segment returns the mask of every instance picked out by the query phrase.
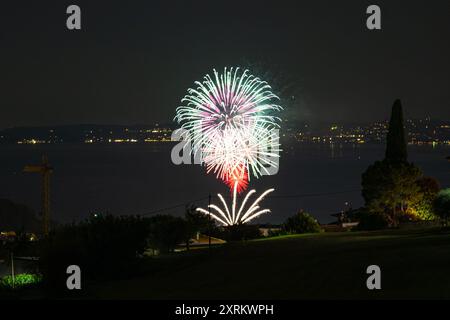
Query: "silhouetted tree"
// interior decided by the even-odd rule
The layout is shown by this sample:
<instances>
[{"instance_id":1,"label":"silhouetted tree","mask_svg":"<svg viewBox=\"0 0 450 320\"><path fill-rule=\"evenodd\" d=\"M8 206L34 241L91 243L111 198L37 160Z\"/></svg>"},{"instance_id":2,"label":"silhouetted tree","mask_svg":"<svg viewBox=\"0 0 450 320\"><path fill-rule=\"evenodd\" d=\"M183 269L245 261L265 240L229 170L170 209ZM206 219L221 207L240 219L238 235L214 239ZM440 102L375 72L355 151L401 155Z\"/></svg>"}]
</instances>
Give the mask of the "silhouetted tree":
<instances>
[{"instance_id":1,"label":"silhouetted tree","mask_svg":"<svg viewBox=\"0 0 450 320\"><path fill-rule=\"evenodd\" d=\"M397 99L394 103L392 110L386 142L386 148L385 159L382 161L377 161L366 170L362 176L362 195L365 200L365 205L369 213L374 214L379 214L388 219L388 225L397 225L401 218L417 218L414 214L413 207L423 201L424 193L421 185L417 182L422 175L420 169L413 164L407 161L407 149L404 129L402 108L400 100Z\"/></svg>"},{"instance_id":2,"label":"silhouetted tree","mask_svg":"<svg viewBox=\"0 0 450 320\"><path fill-rule=\"evenodd\" d=\"M318 221L309 214L301 210L297 214L293 216L288 218L283 225L283 229L287 232L296 234L297 233L314 233L321 232L322 230Z\"/></svg>"},{"instance_id":3,"label":"silhouetted tree","mask_svg":"<svg viewBox=\"0 0 450 320\"><path fill-rule=\"evenodd\" d=\"M403 118L403 114L401 102L398 98L394 103L392 109L391 116L389 124L389 130L387 135L386 144L386 148L385 159L391 162L396 163L401 163L407 161L407 150L404 127Z\"/></svg>"},{"instance_id":4,"label":"silhouetted tree","mask_svg":"<svg viewBox=\"0 0 450 320\"><path fill-rule=\"evenodd\" d=\"M208 227L211 220L205 215L195 210L197 206L191 205L186 207L185 219L187 224L185 238L186 236L186 249L189 250L190 241L192 237L194 237L198 233L203 233L208 231Z\"/></svg>"},{"instance_id":5,"label":"silhouetted tree","mask_svg":"<svg viewBox=\"0 0 450 320\"><path fill-rule=\"evenodd\" d=\"M437 195L435 200L433 204L435 214L440 217L443 221L444 225L447 225L448 218L450 217L450 188L448 188L440 191Z\"/></svg>"},{"instance_id":6,"label":"silhouetted tree","mask_svg":"<svg viewBox=\"0 0 450 320\"><path fill-rule=\"evenodd\" d=\"M176 217L169 215L156 215L156 216L149 218L150 228L149 239L149 244L152 249L157 249L162 251L169 252L173 251L178 244L182 243L182 241L186 239L186 234L188 233L186 220L180 217Z\"/></svg>"}]
</instances>

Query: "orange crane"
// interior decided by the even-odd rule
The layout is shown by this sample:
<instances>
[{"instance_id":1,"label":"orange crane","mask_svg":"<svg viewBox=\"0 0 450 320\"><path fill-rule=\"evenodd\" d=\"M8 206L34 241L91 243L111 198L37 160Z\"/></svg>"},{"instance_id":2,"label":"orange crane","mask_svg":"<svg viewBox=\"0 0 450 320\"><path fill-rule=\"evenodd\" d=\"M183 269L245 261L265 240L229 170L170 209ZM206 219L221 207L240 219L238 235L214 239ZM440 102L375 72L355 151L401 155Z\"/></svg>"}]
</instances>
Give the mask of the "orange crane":
<instances>
[{"instance_id":1,"label":"orange crane","mask_svg":"<svg viewBox=\"0 0 450 320\"><path fill-rule=\"evenodd\" d=\"M42 155L42 165L28 165L24 167L23 172L34 173L40 173L42 176L42 212L43 232L44 236L48 236L50 229L50 175L53 171L53 167L49 166L48 158L46 155Z\"/></svg>"}]
</instances>

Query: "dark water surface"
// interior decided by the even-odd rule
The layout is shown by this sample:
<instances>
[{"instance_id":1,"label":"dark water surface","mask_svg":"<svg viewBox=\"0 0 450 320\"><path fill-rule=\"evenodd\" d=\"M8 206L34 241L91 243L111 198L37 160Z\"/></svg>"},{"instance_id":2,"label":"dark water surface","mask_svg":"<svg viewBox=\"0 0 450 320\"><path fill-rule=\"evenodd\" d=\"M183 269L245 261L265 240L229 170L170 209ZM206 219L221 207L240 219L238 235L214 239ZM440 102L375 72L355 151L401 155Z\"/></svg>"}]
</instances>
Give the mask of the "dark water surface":
<instances>
[{"instance_id":1,"label":"dark water surface","mask_svg":"<svg viewBox=\"0 0 450 320\"><path fill-rule=\"evenodd\" d=\"M52 218L63 223L82 219L95 212L109 212L113 214L141 214L207 197L209 193L214 194L219 193L228 194L227 187L210 175L206 175L204 168L197 165L173 165L170 158L171 143L155 144L91 145L86 144L36 145L0 145L0 198L8 198L27 205L38 211L40 210L40 178L37 174L21 173L23 166L27 164L39 163L42 154L46 153L55 169L51 179ZM255 188L258 193L272 186L276 189L272 197L264 200L262 206L272 208L272 213L261 217L257 222L278 223L301 208L311 213L323 223L332 220L329 214L341 211L349 201L354 208L363 204L360 194L361 173L375 160L383 158L385 146L368 144L356 145L340 145L299 143L291 146L284 146L278 174L251 181L250 188ZM437 177L443 187L450 187L450 163L444 158L450 154L450 146L408 146L409 159L421 167L425 175ZM180 215L184 213L183 206L160 212ZM208 203L206 199L196 204L204 206Z\"/></svg>"}]
</instances>

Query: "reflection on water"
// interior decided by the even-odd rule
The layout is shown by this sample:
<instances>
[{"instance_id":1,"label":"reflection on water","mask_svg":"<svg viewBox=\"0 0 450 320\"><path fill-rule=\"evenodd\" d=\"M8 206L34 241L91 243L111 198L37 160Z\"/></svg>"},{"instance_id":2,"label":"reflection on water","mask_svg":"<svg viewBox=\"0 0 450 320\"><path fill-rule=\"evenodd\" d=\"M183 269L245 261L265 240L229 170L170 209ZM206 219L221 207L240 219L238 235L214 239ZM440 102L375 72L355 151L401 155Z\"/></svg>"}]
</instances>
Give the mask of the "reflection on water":
<instances>
[{"instance_id":1,"label":"reflection on water","mask_svg":"<svg viewBox=\"0 0 450 320\"><path fill-rule=\"evenodd\" d=\"M62 221L79 220L94 212L109 212L115 214L139 214L205 197L209 194L226 193L227 187L210 175L206 175L204 168L197 165L173 165L170 159L171 143L137 145L70 145L0 146L0 197L7 198L26 204L38 211L40 203L40 181L37 175L21 173L25 164L39 163L42 152L47 154L55 170L51 181L53 218ZM359 190L361 175L368 165L384 157L384 146L367 144L321 144L298 143L290 145L282 145L279 174L250 181L250 187L259 191L271 187L276 189L272 198L265 199L264 206L271 208L273 213L260 218L258 222L278 223L301 208L310 212L324 223L331 220L330 214L345 208L345 202L351 203L354 208L363 205ZM449 146L408 146L409 158L423 169L425 175L437 177L443 187L450 187L450 163L444 158L450 154ZM181 215L185 209L181 207L162 212ZM304 195L301 197L284 197L288 195ZM349 193L329 194L348 190ZM201 201L198 205L206 206ZM316 196L325 193L329 195Z\"/></svg>"}]
</instances>

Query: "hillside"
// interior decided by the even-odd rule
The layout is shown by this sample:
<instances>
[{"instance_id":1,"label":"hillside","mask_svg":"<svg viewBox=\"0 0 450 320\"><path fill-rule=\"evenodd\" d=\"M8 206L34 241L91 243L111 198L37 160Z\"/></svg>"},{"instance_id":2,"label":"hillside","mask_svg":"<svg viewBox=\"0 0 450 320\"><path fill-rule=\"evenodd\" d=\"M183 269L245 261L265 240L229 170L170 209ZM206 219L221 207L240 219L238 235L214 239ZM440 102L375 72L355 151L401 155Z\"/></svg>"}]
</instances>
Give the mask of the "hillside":
<instances>
[{"instance_id":1,"label":"hillside","mask_svg":"<svg viewBox=\"0 0 450 320\"><path fill-rule=\"evenodd\" d=\"M435 229L426 231L400 231L331 233L285 237L242 243L233 243L214 250L211 255L201 250L176 256L163 257L151 262L152 268L147 276L97 286L91 289L91 295L100 298L185 299L361 299L450 298L450 278L448 271L450 264L450 230ZM366 287L366 267L373 264L379 265L381 269L381 290L369 291Z\"/></svg>"}]
</instances>

